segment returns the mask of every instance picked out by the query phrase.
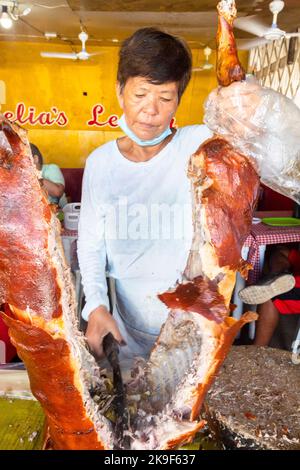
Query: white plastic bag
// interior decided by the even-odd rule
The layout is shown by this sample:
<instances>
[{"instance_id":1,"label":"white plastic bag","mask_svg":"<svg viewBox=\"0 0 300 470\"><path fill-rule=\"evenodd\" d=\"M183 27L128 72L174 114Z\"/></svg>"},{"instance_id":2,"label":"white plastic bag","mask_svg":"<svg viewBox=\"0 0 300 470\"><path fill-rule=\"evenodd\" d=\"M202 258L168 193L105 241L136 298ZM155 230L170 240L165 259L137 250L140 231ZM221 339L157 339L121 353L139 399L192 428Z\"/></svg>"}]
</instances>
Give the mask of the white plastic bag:
<instances>
[{"instance_id":1,"label":"white plastic bag","mask_svg":"<svg viewBox=\"0 0 300 470\"><path fill-rule=\"evenodd\" d=\"M204 121L213 132L223 136L240 152L251 159L257 170L263 183L267 186L299 203L300 203L300 109L287 97L271 89L262 87L253 76L248 76L246 81L234 83L228 87L219 87L210 94L205 104L205 114Z\"/></svg>"}]
</instances>

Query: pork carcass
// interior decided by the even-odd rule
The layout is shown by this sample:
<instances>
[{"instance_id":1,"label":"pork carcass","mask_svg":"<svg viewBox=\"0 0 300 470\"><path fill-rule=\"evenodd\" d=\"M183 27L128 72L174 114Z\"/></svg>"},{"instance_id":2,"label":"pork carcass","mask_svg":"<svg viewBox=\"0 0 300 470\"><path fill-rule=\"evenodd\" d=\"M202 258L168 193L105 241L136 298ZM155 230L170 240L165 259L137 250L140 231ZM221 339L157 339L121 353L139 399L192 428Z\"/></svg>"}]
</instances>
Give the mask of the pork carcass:
<instances>
[{"instance_id":1,"label":"pork carcass","mask_svg":"<svg viewBox=\"0 0 300 470\"><path fill-rule=\"evenodd\" d=\"M77 328L75 299L70 273L63 254L58 220L50 208L45 195L40 187L25 132L1 117L0 124L0 298L10 306L10 312L3 316L19 355L26 364L32 391L43 407L47 418L51 446L55 449L170 449L190 440L204 423L198 417L205 394L226 355L235 336L242 325L256 317L253 313L246 314L238 321L230 316L230 301L237 271L246 276L249 265L241 259L241 248L249 232L259 186L258 175L248 158L240 154L223 138L216 136L202 144L190 160L188 174L192 184L194 236L188 261L181 284L158 296L171 310L147 362L137 361L132 372L132 378L127 384L127 399L129 410L128 425L121 443L114 423L107 414L114 395L95 361L86 348L84 338ZM224 86L244 78L244 73L238 61L232 30L232 23L236 13L234 2L227 0L219 2L218 59L218 76L220 84ZM94 399L95 395L101 396L100 404Z\"/></svg>"}]
</instances>

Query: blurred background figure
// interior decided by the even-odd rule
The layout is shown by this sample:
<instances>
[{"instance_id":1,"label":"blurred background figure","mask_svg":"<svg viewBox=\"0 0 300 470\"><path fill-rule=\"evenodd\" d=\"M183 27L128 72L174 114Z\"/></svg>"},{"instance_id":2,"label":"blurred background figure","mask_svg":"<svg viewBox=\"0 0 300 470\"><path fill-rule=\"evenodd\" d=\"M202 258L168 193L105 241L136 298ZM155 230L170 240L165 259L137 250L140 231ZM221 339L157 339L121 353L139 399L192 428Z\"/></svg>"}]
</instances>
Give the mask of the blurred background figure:
<instances>
[{"instance_id":1,"label":"blurred background figure","mask_svg":"<svg viewBox=\"0 0 300 470\"><path fill-rule=\"evenodd\" d=\"M268 275L262 278L258 284L249 286L243 289L238 293L244 303L248 304L258 305L257 312L259 316L256 326L256 332L254 344L258 346L271 346L280 348L290 350L298 328L299 328L300 312L300 252L297 245L285 246L279 244L271 254L268 269Z\"/></svg>"},{"instance_id":2,"label":"blurred background figure","mask_svg":"<svg viewBox=\"0 0 300 470\"><path fill-rule=\"evenodd\" d=\"M64 192L65 188L65 182L64 177L59 167L55 164L44 164L42 155L40 151L36 145L30 143L31 150L35 165L37 169L41 172L41 176L40 181L43 188L47 191L48 195L49 203L59 205L61 208L68 203L66 196Z\"/></svg>"}]
</instances>

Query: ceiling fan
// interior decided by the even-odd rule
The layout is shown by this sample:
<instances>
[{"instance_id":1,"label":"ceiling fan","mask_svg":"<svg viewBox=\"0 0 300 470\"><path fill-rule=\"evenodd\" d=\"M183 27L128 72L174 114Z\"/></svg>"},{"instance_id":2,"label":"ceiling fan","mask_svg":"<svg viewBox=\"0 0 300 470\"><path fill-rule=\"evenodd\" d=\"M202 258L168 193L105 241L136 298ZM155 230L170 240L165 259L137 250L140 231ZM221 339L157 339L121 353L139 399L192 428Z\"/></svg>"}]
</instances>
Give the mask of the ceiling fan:
<instances>
[{"instance_id":1,"label":"ceiling fan","mask_svg":"<svg viewBox=\"0 0 300 470\"><path fill-rule=\"evenodd\" d=\"M206 46L203 51L205 56L205 62L199 67L193 68L192 70L193 72L206 71L211 70L214 66L209 60L209 58L212 52L212 50L210 47Z\"/></svg>"},{"instance_id":2,"label":"ceiling fan","mask_svg":"<svg viewBox=\"0 0 300 470\"><path fill-rule=\"evenodd\" d=\"M245 31L259 37L252 40L239 40L239 48L244 49L249 49L256 46L265 44L265 43L283 38L300 37L300 33L288 33L278 27L277 20L279 14L284 8L285 2L281 0L274 0L270 2L269 7L270 10L273 15L273 19L271 27L266 26L256 15L245 17L241 17L236 19L234 26L239 29Z\"/></svg>"},{"instance_id":3,"label":"ceiling fan","mask_svg":"<svg viewBox=\"0 0 300 470\"><path fill-rule=\"evenodd\" d=\"M84 31L81 31L79 35L78 36L81 42L82 46L81 51L77 53L75 52L66 53L62 52L43 52L43 50L40 54L42 57L49 58L67 59L76 60L82 60L84 61L89 59L90 57L101 54L100 52L94 53L89 53L86 51L85 44L88 38L88 34Z\"/></svg>"}]
</instances>

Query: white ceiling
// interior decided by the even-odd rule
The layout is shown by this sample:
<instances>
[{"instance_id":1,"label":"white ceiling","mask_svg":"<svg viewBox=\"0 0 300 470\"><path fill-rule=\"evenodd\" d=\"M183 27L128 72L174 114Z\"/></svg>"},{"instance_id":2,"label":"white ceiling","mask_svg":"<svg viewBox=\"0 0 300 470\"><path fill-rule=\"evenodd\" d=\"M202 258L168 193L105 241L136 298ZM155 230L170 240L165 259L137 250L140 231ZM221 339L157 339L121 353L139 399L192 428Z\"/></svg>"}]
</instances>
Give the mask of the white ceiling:
<instances>
[{"instance_id":1,"label":"white ceiling","mask_svg":"<svg viewBox=\"0 0 300 470\"><path fill-rule=\"evenodd\" d=\"M133 0L129 1L115 0L106 1L98 0L43 0L33 1L19 0L20 4L29 4L33 7L31 13L15 22L10 30L5 30L0 27L0 41L22 41L66 43L66 51L74 44L79 44L78 37L81 26L89 33L89 43L93 45L105 45L112 44L114 39L120 41L142 26L157 26L171 33L184 37L192 47L202 47L207 44L214 46L214 38L216 33L217 17L215 8L217 0L180 1L160 0ZM237 5L240 16L256 15L268 27L271 23L271 15L268 8L269 0L236 0ZM300 25L300 0L285 0L285 8L279 17L279 26L287 31L295 31ZM236 38L254 38L251 34L235 29ZM58 38L47 40L44 36L44 32L57 32Z\"/></svg>"}]
</instances>

